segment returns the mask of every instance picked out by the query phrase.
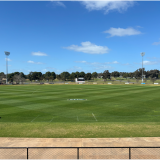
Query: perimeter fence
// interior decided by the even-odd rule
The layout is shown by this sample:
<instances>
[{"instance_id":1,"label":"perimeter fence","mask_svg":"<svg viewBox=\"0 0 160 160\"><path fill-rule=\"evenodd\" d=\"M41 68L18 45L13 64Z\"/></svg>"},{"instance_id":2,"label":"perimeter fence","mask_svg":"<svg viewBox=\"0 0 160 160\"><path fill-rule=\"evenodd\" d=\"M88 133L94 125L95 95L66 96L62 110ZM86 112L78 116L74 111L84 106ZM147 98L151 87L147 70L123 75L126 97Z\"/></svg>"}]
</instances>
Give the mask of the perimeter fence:
<instances>
[{"instance_id":1,"label":"perimeter fence","mask_svg":"<svg viewBox=\"0 0 160 160\"><path fill-rule=\"evenodd\" d=\"M0 159L160 159L160 147L0 147Z\"/></svg>"}]
</instances>

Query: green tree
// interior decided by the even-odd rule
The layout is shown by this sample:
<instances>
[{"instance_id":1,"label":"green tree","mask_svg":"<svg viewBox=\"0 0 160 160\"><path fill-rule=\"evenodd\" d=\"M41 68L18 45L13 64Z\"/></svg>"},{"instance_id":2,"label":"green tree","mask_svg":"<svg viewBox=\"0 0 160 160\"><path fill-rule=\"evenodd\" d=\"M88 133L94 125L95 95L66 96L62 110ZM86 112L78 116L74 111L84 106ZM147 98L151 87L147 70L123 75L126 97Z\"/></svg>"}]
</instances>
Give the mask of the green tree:
<instances>
[{"instance_id":1,"label":"green tree","mask_svg":"<svg viewBox=\"0 0 160 160\"><path fill-rule=\"evenodd\" d=\"M79 72L77 72L79 71L75 72L75 78L78 78L79 76Z\"/></svg>"},{"instance_id":2,"label":"green tree","mask_svg":"<svg viewBox=\"0 0 160 160\"><path fill-rule=\"evenodd\" d=\"M30 72L28 75L28 79L32 82L33 78L33 72Z\"/></svg>"},{"instance_id":3,"label":"green tree","mask_svg":"<svg viewBox=\"0 0 160 160\"><path fill-rule=\"evenodd\" d=\"M22 72L20 72L21 78L27 79L26 78L28 77Z\"/></svg>"},{"instance_id":4,"label":"green tree","mask_svg":"<svg viewBox=\"0 0 160 160\"><path fill-rule=\"evenodd\" d=\"M54 78L51 80L55 80L56 79L56 75L55 72L51 72L51 76Z\"/></svg>"},{"instance_id":5,"label":"green tree","mask_svg":"<svg viewBox=\"0 0 160 160\"><path fill-rule=\"evenodd\" d=\"M1 71L0 76L5 76L4 72L2 72Z\"/></svg>"},{"instance_id":6,"label":"green tree","mask_svg":"<svg viewBox=\"0 0 160 160\"><path fill-rule=\"evenodd\" d=\"M20 72L15 72L12 74L16 75L20 75Z\"/></svg>"},{"instance_id":7,"label":"green tree","mask_svg":"<svg viewBox=\"0 0 160 160\"><path fill-rule=\"evenodd\" d=\"M61 75L62 80L67 81L65 80L69 79L70 73L68 72L63 72L59 75Z\"/></svg>"},{"instance_id":8,"label":"green tree","mask_svg":"<svg viewBox=\"0 0 160 160\"><path fill-rule=\"evenodd\" d=\"M8 81L13 82L13 77L14 75L15 74L11 73L7 75Z\"/></svg>"},{"instance_id":9,"label":"green tree","mask_svg":"<svg viewBox=\"0 0 160 160\"><path fill-rule=\"evenodd\" d=\"M41 79L42 75L42 73L41 72L37 72L37 74L36 79L39 80Z\"/></svg>"},{"instance_id":10,"label":"green tree","mask_svg":"<svg viewBox=\"0 0 160 160\"><path fill-rule=\"evenodd\" d=\"M120 75L121 74L117 71L115 71L111 73L111 76L115 77L119 77Z\"/></svg>"},{"instance_id":11,"label":"green tree","mask_svg":"<svg viewBox=\"0 0 160 160\"><path fill-rule=\"evenodd\" d=\"M61 80L61 75L59 74L57 74L56 77L58 80Z\"/></svg>"},{"instance_id":12,"label":"green tree","mask_svg":"<svg viewBox=\"0 0 160 160\"><path fill-rule=\"evenodd\" d=\"M127 78L128 77L128 73L124 73L123 76L123 78Z\"/></svg>"},{"instance_id":13,"label":"green tree","mask_svg":"<svg viewBox=\"0 0 160 160\"><path fill-rule=\"evenodd\" d=\"M32 77L33 79L31 80L41 80L41 77L43 77L41 72L32 72Z\"/></svg>"},{"instance_id":14,"label":"green tree","mask_svg":"<svg viewBox=\"0 0 160 160\"><path fill-rule=\"evenodd\" d=\"M134 76L134 75L131 71L129 74L129 77L133 78Z\"/></svg>"},{"instance_id":15,"label":"green tree","mask_svg":"<svg viewBox=\"0 0 160 160\"><path fill-rule=\"evenodd\" d=\"M73 72L72 72L69 77L70 80L75 80L76 74Z\"/></svg>"},{"instance_id":16,"label":"green tree","mask_svg":"<svg viewBox=\"0 0 160 160\"><path fill-rule=\"evenodd\" d=\"M19 83L21 79L21 75L19 74L20 75L16 74L13 76L13 80L17 83Z\"/></svg>"},{"instance_id":17,"label":"green tree","mask_svg":"<svg viewBox=\"0 0 160 160\"><path fill-rule=\"evenodd\" d=\"M93 72L92 74L92 78L97 78L98 74L97 72Z\"/></svg>"},{"instance_id":18,"label":"green tree","mask_svg":"<svg viewBox=\"0 0 160 160\"><path fill-rule=\"evenodd\" d=\"M2 82L2 79L6 77L3 71L2 73L1 71L0 76L0 82Z\"/></svg>"},{"instance_id":19,"label":"green tree","mask_svg":"<svg viewBox=\"0 0 160 160\"><path fill-rule=\"evenodd\" d=\"M79 77L85 77L85 72L80 72L79 75Z\"/></svg>"},{"instance_id":20,"label":"green tree","mask_svg":"<svg viewBox=\"0 0 160 160\"><path fill-rule=\"evenodd\" d=\"M158 78L159 72L159 70L154 69L156 70L151 70L146 73L148 73L147 76L149 76L151 78Z\"/></svg>"},{"instance_id":21,"label":"green tree","mask_svg":"<svg viewBox=\"0 0 160 160\"><path fill-rule=\"evenodd\" d=\"M98 78L102 78L100 77L103 76L103 73L98 73Z\"/></svg>"},{"instance_id":22,"label":"green tree","mask_svg":"<svg viewBox=\"0 0 160 160\"><path fill-rule=\"evenodd\" d=\"M51 71L50 73L49 71L44 74L45 79L49 81L49 77L51 76Z\"/></svg>"},{"instance_id":23,"label":"green tree","mask_svg":"<svg viewBox=\"0 0 160 160\"><path fill-rule=\"evenodd\" d=\"M42 75L39 79L39 81L43 81L44 78L43 73Z\"/></svg>"},{"instance_id":24,"label":"green tree","mask_svg":"<svg viewBox=\"0 0 160 160\"><path fill-rule=\"evenodd\" d=\"M85 76L86 81L87 80L91 80L92 74L91 73L87 73Z\"/></svg>"},{"instance_id":25,"label":"green tree","mask_svg":"<svg viewBox=\"0 0 160 160\"><path fill-rule=\"evenodd\" d=\"M104 80L109 79L110 79L110 75L111 75L109 71L107 70L106 69L103 73L103 79L106 79Z\"/></svg>"},{"instance_id":26,"label":"green tree","mask_svg":"<svg viewBox=\"0 0 160 160\"><path fill-rule=\"evenodd\" d=\"M137 69L134 73L134 77L138 78L142 77L142 68ZM143 72L145 75L145 68L143 68Z\"/></svg>"}]
</instances>

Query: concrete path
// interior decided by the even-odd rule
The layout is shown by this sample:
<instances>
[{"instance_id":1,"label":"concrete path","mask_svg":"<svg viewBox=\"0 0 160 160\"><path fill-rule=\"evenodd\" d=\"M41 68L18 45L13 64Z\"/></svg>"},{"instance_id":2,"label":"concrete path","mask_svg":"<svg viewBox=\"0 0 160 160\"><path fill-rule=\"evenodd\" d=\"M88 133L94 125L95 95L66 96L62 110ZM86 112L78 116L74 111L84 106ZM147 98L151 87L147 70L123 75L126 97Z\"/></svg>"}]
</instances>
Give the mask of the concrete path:
<instances>
[{"instance_id":1,"label":"concrete path","mask_svg":"<svg viewBox=\"0 0 160 160\"><path fill-rule=\"evenodd\" d=\"M160 147L160 137L144 137L142 138L0 138L0 147Z\"/></svg>"}]
</instances>

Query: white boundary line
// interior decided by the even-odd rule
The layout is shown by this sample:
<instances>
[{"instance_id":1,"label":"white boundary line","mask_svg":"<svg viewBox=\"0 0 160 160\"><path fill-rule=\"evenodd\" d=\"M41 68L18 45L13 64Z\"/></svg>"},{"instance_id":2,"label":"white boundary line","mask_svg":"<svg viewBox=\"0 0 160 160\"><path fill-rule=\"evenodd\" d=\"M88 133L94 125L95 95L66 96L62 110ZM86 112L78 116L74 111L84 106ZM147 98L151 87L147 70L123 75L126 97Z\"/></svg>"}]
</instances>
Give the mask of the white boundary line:
<instances>
[{"instance_id":1,"label":"white boundary line","mask_svg":"<svg viewBox=\"0 0 160 160\"><path fill-rule=\"evenodd\" d=\"M97 120L94 114L92 112L92 114L96 121L97 121Z\"/></svg>"},{"instance_id":2,"label":"white boundary line","mask_svg":"<svg viewBox=\"0 0 160 160\"><path fill-rule=\"evenodd\" d=\"M30 122L32 122L37 118L41 115L39 115Z\"/></svg>"},{"instance_id":3,"label":"white boundary line","mask_svg":"<svg viewBox=\"0 0 160 160\"><path fill-rule=\"evenodd\" d=\"M50 122L53 122L51 121L55 118L53 117Z\"/></svg>"},{"instance_id":4,"label":"white boundary line","mask_svg":"<svg viewBox=\"0 0 160 160\"><path fill-rule=\"evenodd\" d=\"M77 117L77 121L79 121L78 116Z\"/></svg>"}]
</instances>

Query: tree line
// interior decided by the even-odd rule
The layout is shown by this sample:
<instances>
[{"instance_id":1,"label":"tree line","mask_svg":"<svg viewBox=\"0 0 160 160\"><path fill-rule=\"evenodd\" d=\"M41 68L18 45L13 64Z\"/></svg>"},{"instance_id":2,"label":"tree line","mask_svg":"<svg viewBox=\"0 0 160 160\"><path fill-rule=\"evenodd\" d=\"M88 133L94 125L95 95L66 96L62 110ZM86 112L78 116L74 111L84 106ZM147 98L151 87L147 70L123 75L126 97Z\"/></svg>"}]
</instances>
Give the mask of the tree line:
<instances>
[{"instance_id":1,"label":"tree line","mask_svg":"<svg viewBox=\"0 0 160 160\"><path fill-rule=\"evenodd\" d=\"M40 72L31 72L27 75L26 75L22 72L16 72L8 74L8 81L11 82L16 81L14 82L20 83L18 82L23 82L27 79L29 79L31 82L36 80L39 81L47 80L48 81L52 81L56 79L65 81L68 80L74 81L76 79L74 78L83 77L86 79L84 80L89 80L97 78L103 78L104 80L111 79L111 77L115 77L115 78L119 77L126 78L134 78L138 79L142 78L142 68L140 68L133 72L121 72L115 71L110 73L109 70L105 70L105 71L101 73L93 72L93 73L77 72L79 71L70 73L68 72L63 72L59 74L57 74L54 72L49 72L49 71L44 74L43 74ZM160 78L160 71L156 69L154 70L145 71L145 68L143 68L143 75L145 75L145 78L153 78L157 79ZM6 78L6 76L4 72L1 72L0 75L0 80L1 82L3 78Z\"/></svg>"}]
</instances>

